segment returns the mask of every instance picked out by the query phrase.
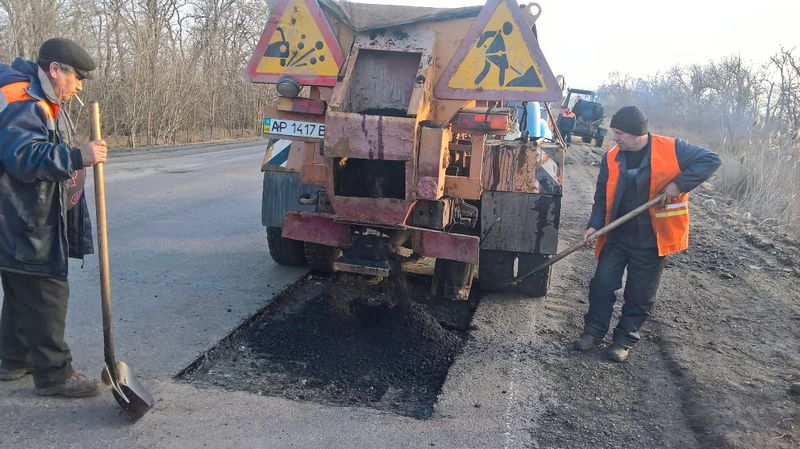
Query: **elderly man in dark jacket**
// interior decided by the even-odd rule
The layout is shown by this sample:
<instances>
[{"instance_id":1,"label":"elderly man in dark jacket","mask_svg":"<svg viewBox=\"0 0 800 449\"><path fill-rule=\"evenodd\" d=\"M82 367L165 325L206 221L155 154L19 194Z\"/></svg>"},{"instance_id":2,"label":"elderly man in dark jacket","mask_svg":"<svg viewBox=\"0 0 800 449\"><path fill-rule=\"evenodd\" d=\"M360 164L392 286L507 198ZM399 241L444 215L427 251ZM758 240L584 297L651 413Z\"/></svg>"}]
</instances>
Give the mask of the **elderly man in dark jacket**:
<instances>
[{"instance_id":1,"label":"elderly man in dark jacket","mask_svg":"<svg viewBox=\"0 0 800 449\"><path fill-rule=\"evenodd\" d=\"M107 149L104 141L94 141L79 146L63 102L71 98L82 89L82 82L96 66L91 56L76 43L67 39L55 38L47 41L41 46L36 64L18 57L10 66L0 64L0 273L4 293L0 329L0 380L16 380L32 372L37 394L47 396L83 397L100 393L98 381L88 379L71 369L71 352L63 339L69 291L67 279L68 256L80 258L92 252L90 219L83 190L85 168L105 161Z\"/></svg>"}]
</instances>

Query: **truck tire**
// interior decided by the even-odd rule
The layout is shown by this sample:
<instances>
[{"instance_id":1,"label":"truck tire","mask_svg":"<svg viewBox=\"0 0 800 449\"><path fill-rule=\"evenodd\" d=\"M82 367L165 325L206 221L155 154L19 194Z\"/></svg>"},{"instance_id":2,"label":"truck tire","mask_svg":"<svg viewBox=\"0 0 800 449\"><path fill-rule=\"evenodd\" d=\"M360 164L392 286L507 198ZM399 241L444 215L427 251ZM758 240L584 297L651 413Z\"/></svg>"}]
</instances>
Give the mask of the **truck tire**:
<instances>
[{"instance_id":1,"label":"truck tire","mask_svg":"<svg viewBox=\"0 0 800 449\"><path fill-rule=\"evenodd\" d=\"M582 136L581 138L582 142L586 143L590 143L592 139L591 137L584 137Z\"/></svg>"},{"instance_id":2,"label":"truck tire","mask_svg":"<svg viewBox=\"0 0 800 449\"><path fill-rule=\"evenodd\" d=\"M604 136L600 136L595 138L595 147L602 147L603 142L604 140Z\"/></svg>"},{"instance_id":3,"label":"truck tire","mask_svg":"<svg viewBox=\"0 0 800 449\"><path fill-rule=\"evenodd\" d=\"M550 282L552 266L546 268L538 271L520 282L517 286L519 293L531 297L541 297L545 296L548 290ZM550 259L550 255L534 253L519 253L519 275L524 276L538 266Z\"/></svg>"},{"instance_id":4,"label":"truck tire","mask_svg":"<svg viewBox=\"0 0 800 449\"><path fill-rule=\"evenodd\" d=\"M305 257L311 270L318 273L332 273L335 260L341 255L341 250L337 248L330 246L314 243L305 243Z\"/></svg>"},{"instance_id":5,"label":"truck tire","mask_svg":"<svg viewBox=\"0 0 800 449\"><path fill-rule=\"evenodd\" d=\"M306 260L303 242L282 237L282 228L278 227L266 227L267 233L269 251L272 258L275 262L281 265L294 266L301 266L305 264Z\"/></svg>"},{"instance_id":6,"label":"truck tire","mask_svg":"<svg viewBox=\"0 0 800 449\"><path fill-rule=\"evenodd\" d=\"M516 254L511 252L492 250L480 250L478 277L480 288L485 292L499 292L513 290L514 286L510 283L514 280L513 276L514 262L516 258Z\"/></svg>"}]
</instances>

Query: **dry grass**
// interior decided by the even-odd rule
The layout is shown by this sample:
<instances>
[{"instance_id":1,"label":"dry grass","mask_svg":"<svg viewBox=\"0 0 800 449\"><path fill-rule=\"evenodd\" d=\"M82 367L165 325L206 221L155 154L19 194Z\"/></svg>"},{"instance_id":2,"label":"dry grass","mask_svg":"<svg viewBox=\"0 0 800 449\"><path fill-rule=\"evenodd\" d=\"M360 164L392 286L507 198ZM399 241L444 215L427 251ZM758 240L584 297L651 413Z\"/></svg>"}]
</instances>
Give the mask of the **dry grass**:
<instances>
[{"instance_id":1,"label":"dry grass","mask_svg":"<svg viewBox=\"0 0 800 449\"><path fill-rule=\"evenodd\" d=\"M709 182L717 190L731 197L743 220L754 220L765 226L778 227L796 236L800 236L800 146L789 138L782 138L772 135L751 137L737 141L735 146L713 133L701 134L672 128L668 129L654 129L655 132L680 138L687 141L710 149L718 153L722 160L722 165Z\"/></svg>"}]
</instances>

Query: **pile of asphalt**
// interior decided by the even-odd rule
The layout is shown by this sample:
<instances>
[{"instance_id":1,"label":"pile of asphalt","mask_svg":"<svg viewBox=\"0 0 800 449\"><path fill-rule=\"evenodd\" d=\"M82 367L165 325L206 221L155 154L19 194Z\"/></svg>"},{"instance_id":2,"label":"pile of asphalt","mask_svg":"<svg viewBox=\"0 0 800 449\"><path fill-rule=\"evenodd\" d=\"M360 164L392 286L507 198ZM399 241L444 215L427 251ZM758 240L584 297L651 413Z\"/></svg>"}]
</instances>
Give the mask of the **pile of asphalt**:
<instances>
[{"instance_id":1,"label":"pile of asphalt","mask_svg":"<svg viewBox=\"0 0 800 449\"><path fill-rule=\"evenodd\" d=\"M420 418L429 417L448 371L468 337L470 321L478 301L448 301L430 297L430 277L413 275L391 278L373 285L362 277L338 273L325 278L310 277L291 289L178 376L202 387L219 387L324 404L371 407Z\"/></svg>"}]
</instances>

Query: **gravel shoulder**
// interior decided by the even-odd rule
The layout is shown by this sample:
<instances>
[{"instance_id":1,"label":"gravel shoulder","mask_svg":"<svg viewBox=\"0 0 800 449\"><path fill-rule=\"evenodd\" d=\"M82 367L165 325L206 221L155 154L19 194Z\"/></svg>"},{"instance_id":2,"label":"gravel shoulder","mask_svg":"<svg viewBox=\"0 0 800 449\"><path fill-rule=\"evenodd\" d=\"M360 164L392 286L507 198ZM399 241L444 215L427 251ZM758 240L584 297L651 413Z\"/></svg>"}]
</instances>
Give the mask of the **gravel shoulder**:
<instances>
[{"instance_id":1,"label":"gravel shoulder","mask_svg":"<svg viewBox=\"0 0 800 449\"><path fill-rule=\"evenodd\" d=\"M800 400L788 390L800 377L800 243L778 230L742 220L729 200L716 193L708 183L693 194L690 250L670 258L661 283L653 318L644 326L642 339L627 363L619 365L604 361L601 349L581 355L567 349L582 327L582 315L588 308L585 297L595 265L590 251L583 251L555 269L555 286L543 309L552 319L544 320L537 332L547 338L533 354L551 384L542 398L546 409L538 423L535 447L665 447L800 448ZM562 243L576 241L583 230L593 192L600 151L587 145L574 145L568 157L568 180L561 234ZM553 346L568 352L553 353ZM616 321L622 298L615 308Z\"/></svg>"}]
</instances>

